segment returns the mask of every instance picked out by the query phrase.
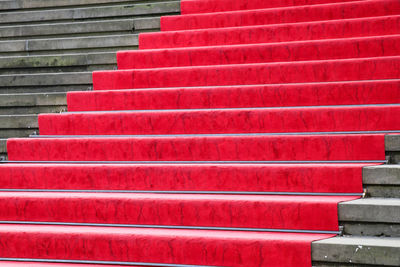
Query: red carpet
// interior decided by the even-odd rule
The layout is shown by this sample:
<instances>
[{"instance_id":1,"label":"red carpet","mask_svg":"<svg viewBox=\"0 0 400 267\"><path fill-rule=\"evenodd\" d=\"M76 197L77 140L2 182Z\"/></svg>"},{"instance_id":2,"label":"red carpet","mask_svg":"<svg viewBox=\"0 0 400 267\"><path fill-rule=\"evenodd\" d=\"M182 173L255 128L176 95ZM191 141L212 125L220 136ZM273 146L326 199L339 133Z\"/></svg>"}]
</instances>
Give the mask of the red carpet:
<instances>
[{"instance_id":1,"label":"red carpet","mask_svg":"<svg viewBox=\"0 0 400 267\"><path fill-rule=\"evenodd\" d=\"M182 0L182 15L161 18L161 32L140 34L138 51L122 51L117 54L118 70L93 72L94 91L68 93L68 112L60 114L40 114L39 119L40 137L8 139L7 147L10 161L21 161L0 165L0 265L8 266L14 263L1 260L52 261L56 263L32 263L32 266L63 266L79 263L143 266L247 266L311 266L311 241L330 237L339 232L337 203L361 197L363 191L362 167L385 162L384 134L400 130L400 3L393 0L352 1L336 0Z\"/></svg>"},{"instance_id":2,"label":"red carpet","mask_svg":"<svg viewBox=\"0 0 400 267\"><path fill-rule=\"evenodd\" d=\"M319 192L330 193L341 192L345 193L362 192L362 167L369 164L349 164L344 164L84 164L14 164L0 165L1 174L0 179L1 188L41 189L86 190L117 190L168 191L197 191L268 192ZM344 188L343 184L347 184Z\"/></svg>"},{"instance_id":3,"label":"red carpet","mask_svg":"<svg viewBox=\"0 0 400 267\"><path fill-rule=\"evenodd\" d=\"M400 80L381 80L379 81L364 81L317 83L258 85L200 87L146 89L138 90L101 90L93 92L71 92L67 93L69 111L99 111L124 110L171 109L230 108L265 107L311 106L330 105L346 105L398 103L400 98Z\"/></svg>"},{"instance_id":4,"label":"red carpet","mask_svg":"<svg viewBox=\"0 0 400 267\"><path fill-rule=\"evenodd\" d=\"M293 23L251 26L207 29L165 32L157 33L144 33L139 36L139 48L144 49L207 46L224 45L245 44L266 43L328 39L341 38L360 37L399 34L400 16L388 16L334 20Z\"/></svg>"}]
</instances>

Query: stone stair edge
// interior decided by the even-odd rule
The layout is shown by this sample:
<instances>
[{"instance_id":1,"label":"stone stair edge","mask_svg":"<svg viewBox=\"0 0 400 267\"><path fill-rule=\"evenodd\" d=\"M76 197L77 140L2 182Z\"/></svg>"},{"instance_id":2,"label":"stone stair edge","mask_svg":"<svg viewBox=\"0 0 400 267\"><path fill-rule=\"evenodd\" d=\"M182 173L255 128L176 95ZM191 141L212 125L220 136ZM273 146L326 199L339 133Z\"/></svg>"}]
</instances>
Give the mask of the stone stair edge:
<instances>
[{"instance_id":1,"label":"stone stair edge","mask_svg":"<svg viewBox=\"0 0 400 267\"><path fill-rule=\"evenodd\" d=\"M71 20L88 19L129 16L131 17L148 15L163 14L174 14L180 11L180 1L168 1L164 2L150 1L149 2L126 5L115 5L111 6L62 9L31 11L7 12L0 12L0 24L6 23L10 25L12 24L32 22L45 23L49 21Z\"/></svg>"},{"instance_id":2,"label":"stone stair edge","mask_svg":"<svg viewBox=\"0 0 400 267\"><path fill-rule=\"evenodd\" d=\"M400 134L391 134L385 136L385 150L388 151L394 151L399 152L400 150Z\"/></svg>"},{"instance_id":3,"label":"stone stair edge","mask_svg":"<svg viewBox=\"0 0 400 267\"><path fill-rule=\"evenodd\" d=\"M60 67L85 66L95 65L102 64L116 64L116 52L97 52L99 53L75 54L66 54L44 55L15 56L4 57L0 57L0 70L15 69L25 68L26 69Z\"/></svg>"},{"instance_id":4,"label":"stone stair edge","mask_svg":"<svg viewBox=\"0 0 400 267\"><path fill-rule=\"evenodd\" d=\"M142 2L144 0L53 0L50 5L48 0L4 0L0 2L0 10L12 10L25 9L46 8L59 7L59 8L76 6L97 5L99 4L120 3Z\"/></svg>"},{"instance_id":5,"label":"stone stair edge","mask_svg":"<svg viewBox=\"0 0 400 267\"><path fill-rule=\"evenodd\" d=\"M107 36L85 37L63 38L38 39L28 40L6 41L0 41L0 45L3 55L8 56L7 53L39 52L44 51L61 51L66 50L89 49L99 48L126 47L134 47L138 45L138 34L130 34L128 35L111 35Z\"/></svg>"},{"instance_id":6,"label":"stone stair edge","mask_svg":"<svg viewBox=\"0 0 400 267\"><path fill-rule=\"evenodd\" d=\"M28 25L0 26L0 41L14 41L30 39L62 38L63 36L72 38L91 34L93 36L109 35L114 32L117 36L120 32L133 33L143 30L149 31L161 28L160 27L160 18L156 16L154 17L145 17L141 18L125 19L90 21L85 21L61 23L40 24L34 25Z\"/></svg>"},{"instance_id":7,"label":"stone stair edge","mask_svg":"<svg viewBox=\"0 0 400 267\"><path fill-rule=\"evenodd\" d=\"M335 265L331 266L342 266L337 264L349 263L349 266L359 266L355 264L360 264L360 266L366 266L363 264L368 264L368 266L400 266L400 238L392 237L369 237L340 236L312 242L312 253L313 267L315 262L320 262L324 264L330 262ZM329 266L327 265L318 265L317 266Z\"/></svg>"}]
</instances>

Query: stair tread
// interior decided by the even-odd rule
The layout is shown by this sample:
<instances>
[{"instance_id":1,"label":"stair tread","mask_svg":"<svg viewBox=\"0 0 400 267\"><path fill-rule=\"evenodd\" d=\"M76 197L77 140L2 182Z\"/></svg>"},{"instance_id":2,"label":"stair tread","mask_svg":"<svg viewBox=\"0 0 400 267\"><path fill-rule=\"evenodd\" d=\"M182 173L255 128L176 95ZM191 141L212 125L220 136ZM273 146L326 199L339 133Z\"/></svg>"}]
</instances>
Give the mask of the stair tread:
<instances>
[{"instance_id":1,"label":"stair tread","mask_svg":"<svg viewBox=\"0 0 400 267\"><path fill-rule=\"evenodd\" d=\"M146 190L153 191L157 190L184 191L198 190L209 191L219 191L288 192L340 192L347 193L362 192L361 175L361 168L369 164L299 164L198 164L194 163L181 165L177 164L63 164L9 164L0 164L0 176L1 188L19 189L40 189L93 190ZM326 175L330 176L329 180L325 179ZM348 182L348 186L342 186ZM27 177L32 177L27 181Z\"/></svg>"},{"instance_id":2,"label":"stair tread","mask_svg":"<svg viewBox=\"0 0 400 267\"><path fill-rule=\"evenodd\" d=\"M210 227L231 227L240 228L312 230L319 231L337 231L337 203L358 198L354 196L270 196L207 194L155 194L125 193L87 193L29 192L0 192L2 216L2 221L31 221L54 222L93 223L143 225L164 225ZM320 219L320 214L324 215L324 220ZM111 217L107 217L111 213L115 214ZM19 212L23 206L24 212ZM56 209L60 206L64 208Z\"/></svg>"},{"instance_id":3,"label":"stair tread","mask_svg":"<svg viewBox=\"0 0 400 267\"><path fill-rule=\"evenodd\" d=\"M305 107L281 108L218 109L194 109L124 111L106 111L53 114L39 114L39 127L42 135L131 135L154 134L193 134L264 133L315 132L364 131L380 131L399 130L400 120L392 115L400 112L400 105L371 106ZM374 116L374 120L369 119Z\"/></svg>"},{"instance_id":4,"label":"stair tread","mask_svg":"<svg viewBox=\"0 0 400 267\"><path fill-rule=\"evenodd\" d=\"M344 135L325 135L259 136L255 135L243 136L210 136L188 137L157 137L153 136L143 137L78 138L18 139L9 139L7 145L10 160L62 160L93 161L104 160L113 161L126 160L130 161L165 160L189 161L194 160L223 160L227 161L234 160L255 160L259 161L270 160L381 160L385 159L384 150L384 134L370 135L366 134L360 135L356 134ZM73 150L65 149L74 146ZM368 148L364 145L368 143Z\"/></svg>"},{"instance_id":5,"label":"stair tread","mask_svg":"<svg viewBox=\"0 0 400 267\"><path fill-rule=\"evenodd\" d=\"M400 238L396 237L375 237L345 236L343 237L335 237L317 241L312 244L313 250L312 257L313 261L328 262L350 262L353 264L375 264L379 266L396 266L400 261L399 255L400 247Z\"/></svg>"},{"instance_id":6,"label":"stair tread","mask_svg":"<svg viewBox=\"0 0 400 267\"><path fill-rule=\"evenodd\" d=\"M90 111L150 109L228 108L304 106L352 104L363 104L396 103L400 99L399 80L383 80L379 81L338 82L322 83L288 84L245 85L241 86L190 87L168 88L127 89L123 90L102 90L82 92L71 92L67 93L68 111ZM354 99L354 95L359 96Z\"/></svg>"},{"instance_id":7,"label":"stair tread","mask_svg":"<svg viewBox=\"0 0 400 267\"><path fill-rule=\"evenodd\" d=\"M146 49L180 47L193 47L223 45L229 45L251 43L271 43L275 42L328 39L341 38L398 34L399 32L397 21L400 19L399 15L387 16L347 19L293 23L266 25L235 27L218 28L178 31L146 33L141 34L139 38L139 49ZM292 33L297 32L297 34Z\"/></svg>"},{"instance_id":8,"label":"stair tread","mask_svg":"<svg viewBox=\"0 0 400 267\"><path fill-rule=\"evenodd\" d=\"M124 89L165 87L194 86L236 85L245 84L266 84L320 82L349 81L369 80L394 79L398 78L400 60L399 56L387 57L325 60L246 64L239 64L207 66L141 69L112 71L97 71L93 73L93 82L94 90ZM363 72L358 71L363 68ZM148 79L149 75L152 79Z\"/></svg>"},{"instance_id":9,"label":"stair tread","mask_svg":"<svg viewBox=\"0 0 400 267\"><path fill-rule=\"evenodd\" d=\"M333 39L287 42L262 44L248 44L196 47L157 49L150 49L131 51L121 51L117 52L118 69L131 69L173 67L209 65L241 64L252 63L282 62L289 61L319 60L372 57L391 56L395 56L399 54L400 48L395 47L400 35L390 35L386 36L362 37L353 38ZM370 46L377 46L381 49L370 50Z\"/></svg>"},{"instance_id":10,"label":"stair tread","mask_svg":"<svg viewBox=\"0 0 400 267\"><path fill-rule=\"evenodd\" d=\"M279 1L281 0L267 2L260 0L250 2L243 0L233 2L228 0L219 1L207 0L209 1L199 0L182 0L181 10L182 14L186 14L216 12L222 11L243 10L249 9L270 8L289 6L314 5L314 4L331 3L340 2L355 1L353 0L302 0L294 2L295 1Z\"/></svg>"},{"instance_id":11,"label":"stair tread","mask_svg":"<svg viewBox=\"0 0 400 267\"><path fill-rule=\"evenodd\" d=\"M246 10L227 11L223 12L203 13L161 17L161 31L168 31L195 29L214 28L231 27L255 25L268 24L289 23L294 22L306 22L318 20L357 18L383 15L395 15L399 14L399 3L393 0L377 1L360 1L324 3L306 6L287 6L287 7Z\"/></svg>"},{"instance_id":12,"label":"stair tread","mask_svg":"<svg viewBox=\"0 0 400 267\"><path fill-rule=\"evenodd\" d=\"M320 234L264 233L255 232L188 230L123 228L106 227L53 226L11 225L0 225L0 231L4 245L16 247L13 251L3 250L0 257L12 257L17 256L27 258L59 258L59 250L64 251L63 259L105 260L110 261L116 260L128 262L155 262L189 264L238 266L237 247L245 246L246 250L241 250L241 257L246 258L247 265L256 265L262 262L284 266L291 266L295 261L297 266L308 266L310 262L310 241L329 237L333 235ZM49 239L53 241L45 249L47 254L41 254L45 250L32 244L40 243ZM171 251L175 256L171 258L168 253L159 253L166 250ZM222 251L215 253L208 253L204 259L205 247L207 251ZM279 253L286 253L286 257L282 260ZM267 253L253 253L261 249ZM81 242L85 242L86 246L80 246Z\"/></svg>"}]
</instances>

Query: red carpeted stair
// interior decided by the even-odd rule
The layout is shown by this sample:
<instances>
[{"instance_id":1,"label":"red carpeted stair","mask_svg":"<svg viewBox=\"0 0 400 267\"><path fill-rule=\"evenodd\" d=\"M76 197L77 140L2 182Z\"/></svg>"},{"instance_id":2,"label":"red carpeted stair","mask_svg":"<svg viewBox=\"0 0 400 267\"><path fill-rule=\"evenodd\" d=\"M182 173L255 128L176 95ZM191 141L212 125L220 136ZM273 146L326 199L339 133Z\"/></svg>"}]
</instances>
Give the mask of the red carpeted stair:
<instances>
[{"instance_id":1,"label":"red carpeted stair","mask_svg":"<svg viewBox=\"0 0 400 267\"><path fill-rule=\"evenodd\" d=\"M362 167L385 162L384 134L400 131L400 1L288 0L182 0L182 15L161 18L162 32L140 34L138 51L125 51L117 53L118 71L100 71L93 74L94 92L68 92L68 112L61 114L43 114L39 116L40 136L7 140L10 163L0 165L0 264L6 266L22 260L33 266L60 266L72 264L97 264L143 266L311 266L311 242L333 236L339 232L337 204L362 196Z\"/></svg>"}]
</instances>

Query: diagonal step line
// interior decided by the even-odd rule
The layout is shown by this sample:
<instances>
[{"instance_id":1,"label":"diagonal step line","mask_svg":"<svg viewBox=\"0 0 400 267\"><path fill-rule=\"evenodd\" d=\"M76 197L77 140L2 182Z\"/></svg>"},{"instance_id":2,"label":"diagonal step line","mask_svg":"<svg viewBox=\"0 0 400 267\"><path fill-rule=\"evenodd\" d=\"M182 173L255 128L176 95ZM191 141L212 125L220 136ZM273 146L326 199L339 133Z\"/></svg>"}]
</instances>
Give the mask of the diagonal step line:
<instances>
[{"instance_id":1,"label":"diagonal step line","mask_svg":"<svg viewBox=\"0 0 400 267\"><path fill-rule=\"evenodd\" d=\"M385 130L383 131L348 131L326 132L294 132L272 133L229 133L207 134L160 134L138 135L30 135L29 138L80 138L123 138L146 137L150 138L159 137L211 137L226 136L230 137L241 136L276 136L299 135L329 135L352 134L379 134L400 133L400 130Z\"/></svg>"},{"instance_id":2,"label":"diagonal step line","mask_svg":"<svg viewBox=\"0 0 400 267\"><path fill-rule=\"evenodd\" d=\"M309 106L297 106L261 107L254 107L232 108L207 108L201 109L197 108L191 109L160 109L138 110L121 110L89 111L82 111L62 112L58 114L91 114L106 113L104 114L113 113L139 113L162 112L177 112L200 111L221 111L228 110L226 111L247 110L265 110L288 109L304 109L327 108L341 108L364 107L399 107L400 103L394 103L392 104L367 104L345 105L331 105Z\"/></svg>"},{"instance_id":3,"label":"diagonal step line","mask_svg":"<svg viewBox=\"0 0 400 267\"><path fill-rule=\"evenodd\" d=\"M314 192L276 192L268 191L264 192L256 191L183 191L161 190L97 190L85 189L81 190L77 189L21 189L15 188L11 189L5 188L1 188L0 192L57 192L80 193L116 193L151 194L201 194L224 195L274 195L313 196L363 196L363 193L342 193L338 192L336 193Z\"/></svg>"},{"instance_id":4,"label":"diagonal step line","mask_svg":"<svg viewBox=\"0 0 400 267\"><path fill-rule=\"evenodd\" d=\"M348 163L387 163L389 160L342 160L320 161L23 161L3 160L5 161L0 161L0 163L16 163L21 164L25 163L34 164L89 164L325 164Z\"/></svg>"},{"instance_id":5,"label":"diagonal step line","mask_svg":"<svg viewBox=\"0 0 400 267\"><path fill-rule=\"evenodd\" d=\"M65 263L84 264L88 264L111 265L123 265L128 266L132 265L137 266L144 266L165 267L221 267L223 266L207 265L195 265L179 264L157 263L135 262L130 262L110 261L106 261L84 260L72 260L50 259L43 259L23 258L0 258L0 261L4 261L27 262L32 262L55 263Z\"/></svg>"},{"instance_id":6,"label":"diagonal step line","mask_svg":"<svg viewBox=\"0 0 400 267\"><path fill-rule=\"evenodd\" d=\"M340 231L311 230L284 229L258 228L250 228L228 227L216 227L194 226L182 226L160 225L148 225L126 224L113 224L91 223L84 223L62 222L49 222L27 221L0 221L0 224L12 224L35 225L52 225L75 226L81 226L104 227L113 227L136 228L146 228L169 229L197 230L205 230L228 231L233 231L256 232L272 232L295 233L301 233L324 234L340 234Z\"/></svg>"}]
</instances>

